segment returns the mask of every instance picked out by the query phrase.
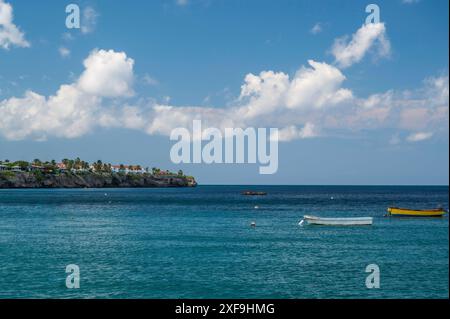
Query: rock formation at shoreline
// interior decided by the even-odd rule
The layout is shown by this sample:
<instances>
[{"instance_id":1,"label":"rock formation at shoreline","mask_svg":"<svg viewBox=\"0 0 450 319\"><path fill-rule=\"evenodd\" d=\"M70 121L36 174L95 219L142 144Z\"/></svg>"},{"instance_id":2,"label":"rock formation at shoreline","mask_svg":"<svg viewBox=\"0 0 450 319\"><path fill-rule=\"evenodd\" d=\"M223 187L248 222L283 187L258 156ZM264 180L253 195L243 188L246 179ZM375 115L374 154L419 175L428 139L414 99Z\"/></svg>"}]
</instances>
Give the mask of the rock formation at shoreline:
<instances>
[{"instance_id":1,"label":"rock formation at shoreline","mask_svg":"<svg viewBox=\"0 0 450 319\"><path fill-rule=\"evenodd\" d=\"M183 176L161 176L149 174L133 174L111 173L96 173L92 172L74 173L48 174L43 173L37 174L33 172L0 172L0 189L11 188L140 188L173 187L195 187L197 184L194 179Z\"/></svg>"}]
</instances>

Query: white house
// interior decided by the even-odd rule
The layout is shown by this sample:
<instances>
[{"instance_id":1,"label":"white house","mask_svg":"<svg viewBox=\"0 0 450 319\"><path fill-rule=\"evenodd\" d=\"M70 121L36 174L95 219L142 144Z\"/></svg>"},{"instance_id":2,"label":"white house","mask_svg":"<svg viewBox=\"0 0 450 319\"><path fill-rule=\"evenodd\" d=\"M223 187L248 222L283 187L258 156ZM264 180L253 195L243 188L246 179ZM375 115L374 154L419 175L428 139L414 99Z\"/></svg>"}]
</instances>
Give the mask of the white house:
<instances>
[{"instance_id":1,"label":"white house","mask_svg":"<svg viewBox=\"0 0 450 319\"><path fill-rule=\"evenodd\" d=\"M19 172L23 171L20 166L16 166L18 165L14 166L10 169L15 172Z\"/></svg>"},{"instance_id":2,"label":"white house","mask_svg":"<svg viewBox=\"0 0 450 319\"><path fill-rule=\"evenodd\" d=\"M112 172L117 173L123 173L127 174L132 173L136 173L140 174L145 173L145 169L141 168L140 169L136 166L131 166L124 165L121 169L121 166L119 165L112 165L111 168Z\"/></svg>"},{"instance_id":3,"label":"white house","mask_svg":"<svg viewBox=\"0 0 450 319\"><path fill-rule=\"evenodd\" d=\"M28 171L43 171L44 169L44 167L43 166L31 164L31 165L28 166Z\"/></svg>"},{"instance_id":4,"label":"white house","mask_svg":"<svg viewBox=\"0 0 450 319\"><path fill-rule=\"evenodd\" d=\"M120 169L120 165L112 165L111 168L112 172L117 173L122 172L120 171L125 172L125 169L120 170L122 169Z\"/></svg>"},{"instance_id":5,"label":"white house","mask_svg":"<svg viewBox=\"0 0 450 319\"><path fill-rule=\"evenodd\" d=\"M67 170L67 168L65 164L63 163L57 163L56 165L60 172L66 172Z\"/></svg>"}]
</instances>

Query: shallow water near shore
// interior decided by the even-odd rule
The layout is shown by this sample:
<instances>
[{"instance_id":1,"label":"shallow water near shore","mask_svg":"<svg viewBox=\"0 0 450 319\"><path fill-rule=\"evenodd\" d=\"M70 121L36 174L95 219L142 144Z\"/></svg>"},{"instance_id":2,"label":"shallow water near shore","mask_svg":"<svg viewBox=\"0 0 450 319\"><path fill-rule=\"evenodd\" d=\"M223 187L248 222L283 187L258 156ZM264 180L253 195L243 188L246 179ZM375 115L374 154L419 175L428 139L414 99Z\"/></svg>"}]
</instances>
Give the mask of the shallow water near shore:
<instances>
[{"instance_id":1,"label":"shallow water near shore","mask_svg":"<svg viewBox=\"0 0 450 319\"><path fill-rule=\"evenodd\" d=\"M0 190L0 298L332 298L448 298L449 276L449 247L448 218L400 218L384 217L388 206L419 208L448 207L448 187L398 186L200 186L195 188L152 189ZM332 217L374 216L374 225L361 227L337 227L298 225L304 214ZM80 289L67 289L65 267L73 263L80 267ZM365 267L376 263L380 269L380 289L367 289ZM241 192L248 189L267 192L268 196L241 196ZM254 220L256 227L249 227Z\"/></svg>"}]
</instances>

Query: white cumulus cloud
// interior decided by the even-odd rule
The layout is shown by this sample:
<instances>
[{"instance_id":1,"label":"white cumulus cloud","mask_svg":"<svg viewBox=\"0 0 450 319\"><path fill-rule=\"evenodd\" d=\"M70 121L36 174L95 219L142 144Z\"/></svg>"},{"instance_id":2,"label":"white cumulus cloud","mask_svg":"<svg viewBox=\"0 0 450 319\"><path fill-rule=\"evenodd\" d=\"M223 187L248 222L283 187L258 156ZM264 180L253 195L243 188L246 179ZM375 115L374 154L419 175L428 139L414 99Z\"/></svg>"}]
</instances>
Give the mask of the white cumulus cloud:
<instances>
[{"instance_id":1,"label":"white cumulus cloud","mask_svg":"<svg viewBox=\"0 0 450 319\"><path fill-rule=\"evenodd\" d=\"M9 139L19 140L29 138L41 140L49 136L72 138L84 135L99 127L133 129L150 134L169 135L174 128L181 127L191 129L193 119L200 119L205 127L215 127L222 130L228 127L278 127L280 141L338 135L352 135L360 131L388 129L397 132L390 144L397 144L401 142L400 136L407 136L406 141L413 142L429 139L441 132L448 133L449 117L449 78L447 74L425 79L422 86L416 90L376 92L367 96L356 96L350 88L345 87L346 76L335 66L327 63L310 60L291 75L280 71L268 70L254 74L249 72L244 78L239 95L227 107L212 107L193 105L171 106L170 98L160 101L139 99L134 105L123 99L133 95L134 61L124 52L95 49L84 60L84 70L79 77L74 77L73 83L61 85L56 93L47 97L28 90L23 97L0 100L0 134ZM355 62L359 60L353 57L349 61ZM351 48L357 44L348 44Z\"/></svg>"},{"instance_id":2,"label":"white cumulus cloud","mask_svg":"<svg viewBox=\"0 0 450 319\"><path fill-rule=\"evenodd\" d=\"M4 49L8 49L12 46L25 47L29 47L30 43L26 40L24 34L13 22L13 10L12 6L8 3L4 2L4 0L0 0L0 46Z\"/></svg>"},{"instance_id":3,"label":"white cumulus cloud","mask_svg":"<svg viewBox=\"0 0 450 319\"><path fill-rule=\"evenodd\" d=\"M0 101L0 133L9 139L18 140L28 138L42 140L50 135L59 137L72 138L84 135L97 125L97 121L103 113L102 98L109 97L127 97L131 92L133 61L122 52L95 50L84 61L85 69L80 78L73 83L61 85L57 92L53 95L47 97L28 90L22 98L12 98Z\"/></svg>"},{"instance_id":4,"label":"white cumulus cloud","mask_svg":"<svg viewBox=\"0 0 450 319\"><path fill-rule=\"evenodd\" d=\"M308 60L309 67L302 66L296 73L291 80L287 74L282 72L264 71L258 75L248 74L245 78L245 82L241 88L240 100L246 100L246 103L238 109L239 118L253 118L266 114L275 112L281 109L296 110L309 109L313 108L318 109L330 107L336 105L352 98L352 91L341 87L346 77L335 67L325 63Z\"/></svg>"},{"instance_id":5,"label":"white cumulus cloud","mask_svg":"<svg viewBox=\"0 0 450 319\"><path fill-rule=\"evenodd\" d=\"M107 51L103 50L94 50L84 61L85 69L78 81L78 86L84 91L90 94L98 96L108 97L129 96L133 95L132 85L134 80L133 71L134 59L128 58L124 52L115 52L112 50Z\"/></svg>"},{"instance_id":6,"label":"white cumulus cloud","mask_svg":"<svg viewBox=\"0 0 450 319\"><path fill-rule=\"evenodd\" d=\"M285 142L298 139L302 139L311 138L319 136L319 134L315 125L311 123L307 122L301 129L299 129L294 125L293 125L279 129L278 136L278 141Z\"/></svg>"},{"instance_id":7,"label":"white cumulus cloud","mask_svg":"<svg viewBox=\"0 0 450 319\"><path fill-rule=\"evenodd\" d=\"M431 132L417 132L419 133L415 133L408 136L407 139L410 142L418 142L426 140L432 137L433 135L433 133Z\"/></svg>"},{"instance_id":8,"label":"white cumulus cloud","mask_svg":"<svg viewBox=\"0 0 450 319\"><path fill-rule=\"evenodd\" d=\"M366 53L373 49L377 57L385 57L389 55L391 46L386 34L386 28L384 23L370 23L365 24L354 33L350 39L346 36L335 40L335 42L332 48L332 53L338 66L342 68L346 68L362 60Z\"/></svg>"}]
</instances>

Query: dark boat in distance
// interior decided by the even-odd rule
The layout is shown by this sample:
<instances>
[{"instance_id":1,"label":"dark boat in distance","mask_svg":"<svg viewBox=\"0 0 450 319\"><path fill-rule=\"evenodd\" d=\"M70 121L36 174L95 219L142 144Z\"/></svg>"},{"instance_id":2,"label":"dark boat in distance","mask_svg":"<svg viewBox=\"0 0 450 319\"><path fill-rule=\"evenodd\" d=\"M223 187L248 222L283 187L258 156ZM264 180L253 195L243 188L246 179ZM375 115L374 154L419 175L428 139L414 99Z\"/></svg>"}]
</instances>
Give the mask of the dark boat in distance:
<instances>
[{"instance_id":1,"label":"dark boat in distance","mask_svg":"<svg viewBox=\"0 0 450 319\"><path fill-rule=\"evenodd\" d=\"M263 196L267 195L267 192L259 191L244 191L240 194L247 196Z\"/></svg>"}]
</instances>

